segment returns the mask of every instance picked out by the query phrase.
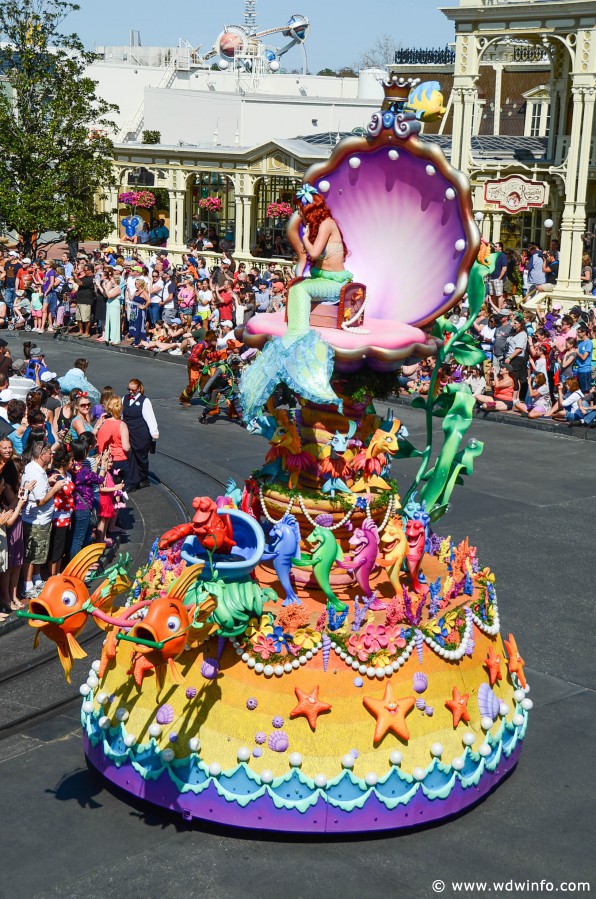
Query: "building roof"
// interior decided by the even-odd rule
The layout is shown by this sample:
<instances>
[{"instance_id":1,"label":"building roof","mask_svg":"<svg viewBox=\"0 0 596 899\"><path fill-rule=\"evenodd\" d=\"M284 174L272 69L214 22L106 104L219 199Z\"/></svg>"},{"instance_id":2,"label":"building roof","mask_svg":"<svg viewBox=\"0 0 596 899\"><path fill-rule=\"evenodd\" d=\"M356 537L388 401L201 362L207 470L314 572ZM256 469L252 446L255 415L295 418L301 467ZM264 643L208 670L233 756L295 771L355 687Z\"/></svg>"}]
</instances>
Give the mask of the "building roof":
<instances>
[{"instance_id":1,"label":"building roof","mask_svg":"<svg viewBox=\"0 0 596 899\"><path fill-rule=\"evenodd\" d=\"M472 137L471 142L472 153L477 160L492 161L509 161L532 162L546 160L548 137L534 137L495 135L482 135ZM452 138L448 135L440 135L424 134L423 138L438 144L448 158L450 158Z\"/></svg>"}]
</instances>

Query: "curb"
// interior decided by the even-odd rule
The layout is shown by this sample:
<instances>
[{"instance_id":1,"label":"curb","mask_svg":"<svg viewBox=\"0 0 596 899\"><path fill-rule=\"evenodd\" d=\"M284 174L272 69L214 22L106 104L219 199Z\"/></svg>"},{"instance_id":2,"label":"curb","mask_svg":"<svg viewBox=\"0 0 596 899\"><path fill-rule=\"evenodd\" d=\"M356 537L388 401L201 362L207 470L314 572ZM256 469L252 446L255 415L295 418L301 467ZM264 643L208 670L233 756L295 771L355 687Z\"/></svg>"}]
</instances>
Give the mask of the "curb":
<instances>
[{"instance_id":1,"label":"curb","mask_svg":"<svg viewBox=\"0 0 596 899\"><path fill-rule=\"evenodd\" d=\"M551 420L545 421L538 419L534 420L519 416L515 416L500 412L491 412L475 415L473 420L490 421L501 424L549 433L564 438L592 441L596 441L596 430L581 426L567 427L566 423L556 423ZM409 397L391 397L385 400L388 405L410 407L415 395Z\"/></svg>"},{"instance_id":2,"label":"curb","mask_svg":"<svg viewBox=\"0 0 596 899\"><path fill-rule=\"evenodd\" d=\"M173 364L186 366L187 361L187 357L181 356L172 356L167 353L161 353L130 346L112 345L106 346L105 344L95 341L63 334L56 333L53 338L54 340L86 347L94 347L108 352L112 352L144 358L157 360Z\"/></svg>"}]
</instances>

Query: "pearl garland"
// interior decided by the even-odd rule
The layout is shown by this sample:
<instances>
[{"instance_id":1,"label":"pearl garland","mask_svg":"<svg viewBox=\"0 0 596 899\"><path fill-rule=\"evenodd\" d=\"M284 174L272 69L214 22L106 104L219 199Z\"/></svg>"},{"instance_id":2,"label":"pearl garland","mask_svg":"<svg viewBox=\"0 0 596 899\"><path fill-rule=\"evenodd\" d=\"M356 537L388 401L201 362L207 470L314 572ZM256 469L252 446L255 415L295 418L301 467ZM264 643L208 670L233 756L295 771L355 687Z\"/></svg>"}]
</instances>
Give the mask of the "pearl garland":
<instances>
[{"instance_id":1,"label":"pearl garland","mask_svg":"<svg viewBox=\"0 0 596 899\"><path fill-rule=\"evenodd\" d=\"M312 650L308 650L302 655L290 659L282 664L278 662L275 666L270 664L266 664L259 662L245 650L239 641L233 640L233 646L241 661L257 674L263 674L267 679L275 675L275 677L280 677L286 674L290 674L294 671L307 664L321 649L322 641L320 641L314 646Z\"/></svg>"},{"instance_id":2,"label":"pearl garland","mask_svg":"<svg viewBox=\"0 0 596 899\"><path fill-rule=\"evenodd\" d=\"M313 528L318 526L330 531L334 531L338 529L348 522L354 513L354 508L350 509L342 518L338 523L328 528L317 524L310 516L305 507L302 495L298 494L298 499L300 507L306 519Z\"/></svg>"},{"instance_id":3,"label":"pearl garland","mask_svg":"<svg viewBox=\"0 0 596 899\"><path fill-rule=\"evenodd\" d=\"M265 500L263 494L262 486L259 486L259 497L262 510L264 515L266 519L269 523L274 525L280 522L283 517L277 520L271 517L268 512L265 505ZM292 509L294 501L294 497L291 497L290 502L286 511L284 514L291 514Z\"/></svg>"},{"instance_id":4,"label":"pearl garland","mask_svg":"<svg viewBox=\"0 0 596 899\"><path fill-rule=\"evenodd\" d=\"M349 509L339 522L330 527L319 525L312 519L305 506L303 496L298 493L298 502L302 512L309 524L313 527L318 526L330 531L334 531L339 529L350 520L355 511L355 507ZM389 498L385 515L381 524L377 526L378 532L382 533L394 511L394 506L395 498L393 494ZM275 519L268 513L265 502L262 486L259 486L259 497L262 510L265 517L269 523L274 525L283 519ZM287 509L283 514L291 514L295 499L292 495ZM366 506L365 517L372 521L372 516L370 510L370 505L367 499Z\"/></svg>"},{"instance_id":5,"label":"pearl garland","mask_svg":"<svg viewBox=\"0 0 596 899\"><path fill-rule=\"evenodd\" d=\"M496 596L492 603L494 620L492 625L488 625L479 618L470 609L473 620L479 629L488 636L494 636L500 632L500 621Z\"/></svg>"}]
</instances>

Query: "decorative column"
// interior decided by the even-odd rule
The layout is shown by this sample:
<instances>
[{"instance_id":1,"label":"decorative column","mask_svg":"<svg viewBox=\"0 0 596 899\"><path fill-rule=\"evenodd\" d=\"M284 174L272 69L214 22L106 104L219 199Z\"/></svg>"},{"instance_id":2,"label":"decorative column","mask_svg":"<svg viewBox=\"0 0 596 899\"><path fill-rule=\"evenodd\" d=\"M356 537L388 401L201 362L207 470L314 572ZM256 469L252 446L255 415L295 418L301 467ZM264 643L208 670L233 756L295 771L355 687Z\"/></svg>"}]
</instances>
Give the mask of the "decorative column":
<instances>
[{"instance_id":1,"label":"decorative column","mask_svg":"<svg viewBox=\"0 0 596 899\"><path fill-rule=\"evenodd\" d=\"M453 89L453 117L451 163L456 168L462 169L467 175L471 144L471 138L474 119L474 109L477 98L475 84L478 77L478 52L476 39L473 35L465 34L456 34L456 53Z\"/></svg>"},{"instance_id":2,"label":"decorative column","mask_svg":"<svg viewBox=\"0 0 596 899\"><path fill-rule=\"evenodd\" d=\"M496 212L492 214L492 235L491 239L493 243L501 240L501 231L503 218L503 214Z\"/></svg>"},{"instance_id":3,"label":"decorative column","mask_svg":"<svg viewBox=\"0 0 596 899\"><path fill-rule=\"evenodd\" d=\"M185 224L184 217L185 192L181 190L177 190L175 193L175 211L176 213L174 230L174 244L181 246L186 246Z\"/></svg>"},{"instance_id":4,"label":"decorative column","mask_svg":"<svg viewBox=\"0 0 596 899\"><path fill-rule=\"evenodd\" d=\"M574 251L574 243L579 241L579 263L581 262L581 241L580 236L583 230L583 223L579 229L576 217L576 207L580 151L583 133L590 134L584 131L583 117L584 111L584 89L575 85L575 77L571 92L573 100L573 114L565 181L565 201L562 218L559 274L557 283L559 290L572 292L580 290L580 275L579 264L574 271L572 257L576 257L578 251ZM587 150L589 155L590 140L586 140Z\"/></svg>"},{"instance_id":5,"label":"decorative column","mask_svg":"<svg viewBox=\"0 0 596 899\"><path fill-rule=\"evenodd\" d=\"M242 199L242 253L245 255L250 255L252 231L253 196L243 196Z\"/></svg>"}]
</instances>

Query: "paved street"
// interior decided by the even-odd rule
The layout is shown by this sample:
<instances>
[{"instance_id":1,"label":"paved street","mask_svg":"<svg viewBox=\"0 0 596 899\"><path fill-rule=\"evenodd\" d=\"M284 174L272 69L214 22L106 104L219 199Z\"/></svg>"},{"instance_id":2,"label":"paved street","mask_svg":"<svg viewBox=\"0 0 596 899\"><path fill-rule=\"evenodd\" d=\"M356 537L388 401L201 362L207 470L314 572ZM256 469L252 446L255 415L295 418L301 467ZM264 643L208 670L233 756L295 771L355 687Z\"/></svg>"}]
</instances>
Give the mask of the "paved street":
<instances>
[{"instance_id":1,"label":"paved street","mask_svg":"<svg viewBox=\"0 0 596 899\"><path fill-rule=\"evenodd\" d=\"M534 705L522 758L512 777L481 805L453 822L418 832L356 840L315 841L192 828L150 810L136 808L110 793L86 769L76 719L62 716L0 743L0 792L4 813L0 898L137 896L141 898L209 895L215 899L283 896L288 899L321 893L328 897L431 897L433 880L446 880L445 896L454 895L450 881L594 881L594 838L590 788L596 709L592 642L594 630L593 553L589 546L596 509L593 443L479 420L469 434L487 443L472 479L453 493L453 508L440 523L439 532L460 539L467 534L478 547L480 560L496 572L502 627L514 633L524 657ZM198 410L178 408L176 398L184 381L184 367L41 338L50 368L62 374L80 354L90 359L89 378L99 388L108 383L122 393L130 376L140 377L154 406L160 427L159 452L152 459L152 471L189 506L194 495L216 492L230 475L239 482L259 464L267 444L224 419L206 427L197 424ZM415 443L422 433L422 416L414 409L398 409ZM412 465L395 464L394 475L407 487ZM7 334L14 356L21 356L20 337ZM143 491L142 503L155 491Z\"/></svg>"}]
</instances>

